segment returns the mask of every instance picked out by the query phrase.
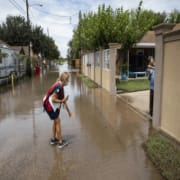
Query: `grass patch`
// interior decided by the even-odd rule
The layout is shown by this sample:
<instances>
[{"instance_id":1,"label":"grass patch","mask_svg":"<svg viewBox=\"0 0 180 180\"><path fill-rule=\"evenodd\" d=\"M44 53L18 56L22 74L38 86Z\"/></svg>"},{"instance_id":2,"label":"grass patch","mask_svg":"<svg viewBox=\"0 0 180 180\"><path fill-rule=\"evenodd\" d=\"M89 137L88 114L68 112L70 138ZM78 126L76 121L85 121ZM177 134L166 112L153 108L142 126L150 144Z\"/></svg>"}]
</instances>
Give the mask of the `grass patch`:
<instances>
[{"instance_id":1,"label":"grass patch","mask_svg":"<svg viewBox=\"0 0 180 180\"><path fill-rule=\"evenodd\" d=\"M87 86L89 88L96 88L99 86L97 84L86 76L85 76L82 74L79 75L79 76L82 80Z\"/></svg>"},{"instance_id":2,"label":"grass patch","mask_svg":"<svg viewBox=\"0 0 180 180\"><path fill-rule=\"evenodd\" d=\"M138 79L140 80L135 80L121 81L117 80L116 84L117 90L123 90L128 92L139 91L144 90L148 90L149 88L149 83L148 79Z\"/></svg>"},{"instance_id":3,"label":"grass patch","mask_svg":"<svg viewBox=\"0 0 180 180\"><path fill-rule=\"evenodd\" d=\"M169 140L165 137L159 134L154 134L156 135L152 135L145 144L145 149L148 155L157 168L161 171L160 172L166 179L171 180L179 180L180 178L180 149Z\"/></svg>"}]
</instances>

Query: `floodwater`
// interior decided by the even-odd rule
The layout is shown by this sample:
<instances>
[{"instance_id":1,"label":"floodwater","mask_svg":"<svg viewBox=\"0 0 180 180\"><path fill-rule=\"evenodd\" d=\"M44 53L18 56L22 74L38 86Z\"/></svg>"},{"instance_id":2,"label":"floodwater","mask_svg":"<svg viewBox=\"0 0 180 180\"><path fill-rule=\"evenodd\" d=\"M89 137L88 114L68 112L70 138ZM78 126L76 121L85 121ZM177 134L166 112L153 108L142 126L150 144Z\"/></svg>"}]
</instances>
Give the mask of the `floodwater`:
<instances>
[{"instance_id":1,"label":"floodwater","mask_svg":"<svg viewBox=\"0 0 180 180\"><path fill-rule=\"evenodd\" d=\"M128 108L128 106L119 99L111 95L106 91L100 88L88 90L78 77L78 72L71 73L69 85L65 87L65 95L69 94L69 106L74 115L70 119L64 109L61 110L61 120L63 137L71 143L62 149L50 145L49 142L51 135L51 130L52 122L42 108L41 104L43 96L50 86L57 78L59 72L45 72L40 76L22 80L13 88L0 87L0 180L162 180L162 178L146 155L142 147L142 143L146 140L150 132L150 126L149 122ZM59 68L62 71L67 68L67 64Z\"/></svg>"}]
</instances>

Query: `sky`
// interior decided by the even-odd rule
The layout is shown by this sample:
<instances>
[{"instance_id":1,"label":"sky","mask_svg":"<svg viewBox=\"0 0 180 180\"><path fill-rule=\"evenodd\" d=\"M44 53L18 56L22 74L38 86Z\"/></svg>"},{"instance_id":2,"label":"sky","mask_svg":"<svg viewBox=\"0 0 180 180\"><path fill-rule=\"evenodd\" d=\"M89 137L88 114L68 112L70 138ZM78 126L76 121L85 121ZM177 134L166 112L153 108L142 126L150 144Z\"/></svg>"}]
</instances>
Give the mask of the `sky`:
<instances>
[{"instance_id":1,"label":"sky","mask_svg":"<svg viewBox=\"0 0 180 180\"><path fill-rule=\"evenodd\" d=\"M60 52L62 57L66 57L68 47L68 43L72 38L73 33L73 29L77 27L78 21L78 14L80 10L84 13L91 11L97 12L98 6L104 4L108 6L109 5L114 9L121 7L125 9L133 9L137 8L140 0L28 0L29 4L29 13L31 24L41 26L46 34L53 38ZM26 4L26 0L0 0L0 23L5 22L7 16L10 15L14 16L19 15L23 16L27 18ZM156 12L164 12L162 11L170 12L175 9L180 10L180 0L143 0L143 9L150 9Z\"/></svg>"}]
</instances>

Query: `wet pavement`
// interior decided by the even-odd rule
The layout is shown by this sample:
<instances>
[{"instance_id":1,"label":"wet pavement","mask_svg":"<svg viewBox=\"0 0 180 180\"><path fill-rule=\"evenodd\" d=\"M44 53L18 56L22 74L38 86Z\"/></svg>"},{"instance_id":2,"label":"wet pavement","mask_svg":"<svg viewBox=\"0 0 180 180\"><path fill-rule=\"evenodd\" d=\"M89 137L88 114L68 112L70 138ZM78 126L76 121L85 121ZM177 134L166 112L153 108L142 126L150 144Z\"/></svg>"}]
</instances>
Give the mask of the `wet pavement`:
<instances>
[{"instance_id":1,"label":"wet pavement","mask_svg":"<svg viewBox=\"0 0 180 180\"><path fill-rule=\"evenodd\" d=\"M63 137L71 143L62 149L49 145L49 141L51 136L51 129L52 123L42 108L41 102L43 96L51 84L57 79L58 72L47 72L40 76L32 79L25 79L21 81L12 90L7 90L6 87L0 87L0 131L0 180L122 180L162 180L162 178L146 155L142 147L142 143L146 141L151 131L151 127L150 122L128 107L128 105L115 96L111 96L108 92L100 88L94 89L88 89L77 76L77 72L72 73L69 85L65 89L65 95L69 94L69 106L73 113L73 117L69 118L65 110L61 110L62 129ZM66 68L66 66L61 68L61 71Z\"/></svg>"},{"instance_id":2,"label":"wet pavement","mask_svg":"<svg viewBox=\"0 0 180 180\"><path fill-rule=\"evenodd\" d=\"M149 95L150 97L149 92L150 94L149 90L146 90L144 91L130 92L117 94L118 97L122 99L121 100L125 102L126 103L138 113L147 118L148 119L152 119L152 118L149 114Z\"/></svg>"}]
</instances>

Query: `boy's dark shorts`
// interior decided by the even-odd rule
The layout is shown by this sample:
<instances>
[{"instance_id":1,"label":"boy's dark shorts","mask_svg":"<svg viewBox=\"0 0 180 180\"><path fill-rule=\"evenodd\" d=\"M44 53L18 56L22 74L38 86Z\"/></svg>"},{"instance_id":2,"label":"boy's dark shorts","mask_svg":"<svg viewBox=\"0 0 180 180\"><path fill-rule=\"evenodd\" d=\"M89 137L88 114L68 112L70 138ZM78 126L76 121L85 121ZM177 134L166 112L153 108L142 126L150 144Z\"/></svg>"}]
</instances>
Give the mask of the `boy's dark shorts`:
<instances>
[{"instance_id":1,"label":"boy's dark shorts","mask_svg":"<svg viewBox=\"0 0 180 180\"><path fill-rule=\"evenodd\" d=\"M49 116L51 120L54 120L59 117L60 110L58 108L55 112L53 111L47 111L45 108L45 110Z\"/></svg>"}]
</instances>

